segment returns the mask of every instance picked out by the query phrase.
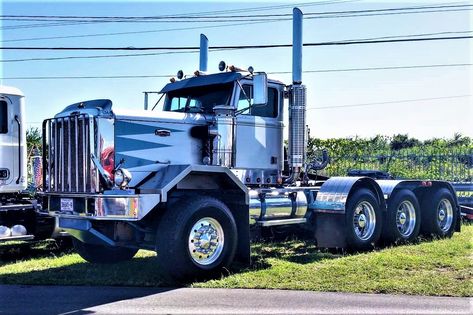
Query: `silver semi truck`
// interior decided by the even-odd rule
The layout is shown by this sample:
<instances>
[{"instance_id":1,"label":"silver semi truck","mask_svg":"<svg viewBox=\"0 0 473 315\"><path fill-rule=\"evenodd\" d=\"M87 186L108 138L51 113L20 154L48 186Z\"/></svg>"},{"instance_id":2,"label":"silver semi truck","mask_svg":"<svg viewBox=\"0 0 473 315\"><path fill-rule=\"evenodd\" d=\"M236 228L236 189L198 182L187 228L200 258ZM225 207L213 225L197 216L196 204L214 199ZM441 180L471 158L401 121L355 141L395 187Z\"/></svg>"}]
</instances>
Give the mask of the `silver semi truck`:
<instances>
[{"instance_id":1,"label":"silver semi truck","mask_svg":"<svg viewBox=\"0 0 473 315\"><path fill-rule=\"evenodd\" d=\"M89 262L111 263L131 259L140 248L155 250L160 269L175 278L190 278L214 274L235 261L248 262L250 257L250 235L252 231L277 227L291 226L310 231L320 247L365 250L372 248L379 240L408 241L415 239L421 232L447 238L460 229L459 209L454 190L450 184L442 181L396 180L375 180L369 177L335 177L324 180L314 180L309 174L311 170L322 169L329 162L326 154L317 162L306 161L307 128L306 123L306 89L302 82L302 12L295 8L293 24L293 81L290 85L267 78L265 73L254 71L251 67L246 71L220 63L220 73L207 74L207 38L201 38L200 70L185 79L181 73L161 90L164 101L162 111L114 109L110 100L103 99L80 102L67 107L53 118L43 122L44 155L44 207L59 218L59 226L74 236L75 250ZM285 107L289 116L289 135L286 161L283 135Z\"/></svg>"},{"instance_id":2,"label":"silver semi truck","mask_svg":"<svg viewBox=\"0 0 473 315\"><path fill-rule=\"evenodd\" d=\"M41 211L41 205L27 193L27 161L24 94L18 89L13 87L0 86L0 242L22 240L44 239L52 236L55 228L55 219L46 212Z\"/></svg>"}]
</instances>

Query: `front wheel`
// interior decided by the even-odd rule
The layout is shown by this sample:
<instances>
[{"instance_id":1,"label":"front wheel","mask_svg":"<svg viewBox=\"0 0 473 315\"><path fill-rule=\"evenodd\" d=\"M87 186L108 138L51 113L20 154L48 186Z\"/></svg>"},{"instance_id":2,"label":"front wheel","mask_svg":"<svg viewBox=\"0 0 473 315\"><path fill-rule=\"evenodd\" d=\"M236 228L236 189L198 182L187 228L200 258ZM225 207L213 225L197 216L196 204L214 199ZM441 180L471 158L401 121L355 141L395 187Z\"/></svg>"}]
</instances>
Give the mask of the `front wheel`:
<instances>
[{"instance_id":1,"label":"front wheel","mask_svg":"<svg viewBox=\"0 0 473 315\"><path fill-rule=\"evenodd\" d=\"M158 226L156 247L158 262L164 274L176 280L191 280L208 277L214 275L231 264L235 255L237 244L237 230L235 221L229 209L223 202L211 197L203 197L190 200L184 199L175 203L167 209Z\"/></svg>"},{"instance_id":2,"label":"front wheel","mask_svg":"<svg viewBox=\"0 0 473 315\"><path fill-rule=\"evenodd\" d=\"M75 251L84 259L89 262L94 263L116 263L130 260L134 257L138 250L138 249L129 248L121 247L115 247L99 245L84 243L74 237L72 240Z\"/></svg>"},{"instance_id":3,"label":"front wheel","mask_svg":"<svg viewBox=\"0 0 473 315\"><path fill-rule=\"evenodd\" d=\"M380 237L382 225L382 216L379 203L372 191L363 188L356 191L350 197L347 203L346 210L346 220L345 224L346 228L346 234L347 244L350 249L359 250L367 250L372 249Z\"/></svg>"}]
</instances>

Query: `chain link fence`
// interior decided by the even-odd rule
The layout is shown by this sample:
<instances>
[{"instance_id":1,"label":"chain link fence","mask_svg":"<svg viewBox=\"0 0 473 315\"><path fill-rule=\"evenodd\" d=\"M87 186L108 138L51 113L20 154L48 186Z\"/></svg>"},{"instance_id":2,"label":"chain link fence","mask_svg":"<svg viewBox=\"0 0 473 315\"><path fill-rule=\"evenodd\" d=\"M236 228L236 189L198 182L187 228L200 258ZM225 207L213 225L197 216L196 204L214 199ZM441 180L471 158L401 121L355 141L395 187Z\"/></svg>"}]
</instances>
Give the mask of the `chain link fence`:
<instances>
[{"instance_id":1,"label":"chain link fence","mask_svg":"<svg viewBox=\"0 0 473 315\"><path fill-rule=\"evenodd\" d=\"M444 180L454 182L473 182L473 148L460 148L448 149L442 148L437 151L430 149L426 152L418 148L410 150L405 148L401 151L386 151L368 155L350 154L330 155L330 165L318 174L328 176L345 176L349 170L378 170L390 173L394 178L405 179L413 179Z\"/></svg>"}]
</instances>

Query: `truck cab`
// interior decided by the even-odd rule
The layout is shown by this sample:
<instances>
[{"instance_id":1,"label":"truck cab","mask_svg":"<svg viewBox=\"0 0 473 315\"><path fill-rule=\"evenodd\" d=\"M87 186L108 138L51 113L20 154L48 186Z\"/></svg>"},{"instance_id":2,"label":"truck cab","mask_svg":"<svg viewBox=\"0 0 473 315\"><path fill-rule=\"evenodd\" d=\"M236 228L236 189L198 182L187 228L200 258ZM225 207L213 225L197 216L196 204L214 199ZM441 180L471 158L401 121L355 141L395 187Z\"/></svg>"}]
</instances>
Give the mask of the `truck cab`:
<instances>
[{"instance_id":1,"label":"truck cab","mask_svg":"<svg viewBox=\"0 0 473 315\"><path fill-rule=\"evenodd\" d=\"M40 213L37 201L32 198L27 191L27 158L25 107L24 95L19 89L12 87L0 86L0 242L6 241L39 239L51 237L55 226L55 218L50 216L46 213Z\"/></svg>"},{"instance_id":2,"label":"truck cab","mask_svg":"<svg viewBox=\"0 0 473 315\"><path fill-rule=\"evenodd\" d=\"M229 106L235 113L234 129L232 133L232 140L235 150L230 160L225 163L239 179L247 185L276 184L281 178L284 159L283 153L284 105L284 83L274 80L268 80L267 89L267 100L265 104L254 104L254 90L252 76L236 72L225 72L221 73L189 78L185 80L171 83L164 87L161 92L166 94L164 102L163 111L202 113L210 119L215 119L215 106Z\"/></svg>"}]
</instances>

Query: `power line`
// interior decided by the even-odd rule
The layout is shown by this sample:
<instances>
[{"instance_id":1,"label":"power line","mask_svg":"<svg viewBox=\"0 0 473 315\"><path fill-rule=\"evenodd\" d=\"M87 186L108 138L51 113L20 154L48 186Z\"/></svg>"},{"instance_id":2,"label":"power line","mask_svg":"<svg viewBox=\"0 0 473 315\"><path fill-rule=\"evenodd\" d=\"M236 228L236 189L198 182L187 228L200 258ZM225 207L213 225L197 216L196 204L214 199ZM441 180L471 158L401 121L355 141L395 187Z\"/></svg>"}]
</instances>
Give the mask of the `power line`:
<instances>
[{"instance_id":1,"label":"power line","mask_svg":"<svg viewBox=\"0 0 473 315\"><path fill-rule=\"evenodd\" d=\"M276 19L268 19L271 15L266 15L243 16L239 19L235 16L191 17L179 17L175 16L163 17L145 17L140 19L139 17L119 19L104 19L100 20L96 19L76 20L71 21L67 20L38 20L41 21L54 21L54 23L46 23L5 26L0 29L5 30L40 27L59 26L64 26L80 24L107 23L228 23L228 19L233 18L232 22L253 22L257 21L266 22L277 22L291 20L291 18L280 18L291 14L273 15ZM310 12L305 14L307 19L362 17L390 15L412 14L427 13L455 12L471 10L471 5L459 5L457 6L431 6L403 8L379 9L368 10L348 11L316 12ZM390 12L395 10L399 11L403 10L409 12ZM13 19L18 20L13 18L2 18L5 20ZM431 8L446 8L444 9L429 9ZM258 16L263 16L263 18L258 18ZM19 20L26 21L24 18Z\"/></svg>"},{"instance_id":2,"label":"power line","mask_svg":"<svg viewBox=\"0 0 473 315\"><path fill-rule=\"evenodd\" d=\"M6 26L0 27L1 30L6 30L30 28L41 27L62 26L79 25L101 23L167 23L165 24L174 23L228 23L228 20L212 20L208 19L206 20L124 20L82 21L70 22L66 21L51 23L32 24L12 26ZM343 18L363 17L382 16L395 15L418 14L433 13L456 12L469 11L473 9L469 8L464 8L462 9L453 9L431 10L404 12L367 13L367 14L346 14L323 16L309 16L304 19L320 19ZM292 20L292 18L275 18L271 19L265 18L261 18L257 19L253 18L244 18L240 19L233 19L230 21L243 23L252 22L262 22L266 23L288 21Z\"/></svg>"},{"instance_id":3,"label":"power line","mask_svg":"<svg viewBox=\"0 0 473 315\"><path fill-rule=\"evenodd\" d=\"M340 108L355 107L373 106L378 105L391 104L406 103L415 102L419 102L435 100L439 100L450 99L470 97L473 95L469 94L466 94L468 95L460 95L448 96L428 98L409 99L405 100L397 100L381 102L367 103L352 104L342 105L329 106L319 107L310 107L306 109L308 110L332 109Z\"/></svg>"},{"instance_id":4,"label":"power line","mask_svg":"<svg viewBox=\"0 0 473 315\"><path fill-rule=\"evenodd\" d=\"M436 68L455 67L459 67L472 66L472 63L460 63L458 64L443 64L421 65L396 66L388 67L374 67L358 68L336 69L331 69L309 70L303 71L303 73L319 73L342 72L370 71L385 70L415 69L418 68ZM2 79L9 80L34 80L69 79L114 79L147 78L169 78L175 76L171 74L159 74L157 75L128 75L106 76L48 76L26 77L8 77ZM293 72L287 71L278 71L274 72L268 72L268 74L288 74Z\"/></svg>"},{"instance_id":5,"label":"power line","mask_svg":"<svg viewBox=\"0 0 473 315\"><path fill-rule=\"evenodd\" d=\"M15 62L38 61L54 61L59 60L82 59L92 59L107 58L130 57L134 57L151 56L172 54L183 53L196 53L200 51L196 48L195 50L183 51L173 51L157 53L128 54L101 55L83 56L76 56L54 57L29 58L17 59L12 59L0 60L0 63L5 62ZM413 37L428 36L436 35L457 34L473 33L473 31L444 31L446 32L428 33L414 34L400 35L396 35L377 37L371 38L340 40L335 42L369 41L377 40L381 39ZM211 51L233 50L235 49L211 49Z\"/></svg>"},{"instance_id":6,"label":"power line","mask_svg":"<svg viewBox=\"0 0 473 315\"><path fill-rule=\"evenodd\" d=\"M177 54L198 53L198 50L190 50L188 51L165 52L157 53L152 53L130 54L126 54L104 55L78 56L56 57L33 58L25 59L14 59L0 60L0 62L15 62L38 61L54 61L59 60L82 59L90 59L111 58L132 57L155 56L160 55ZM220 51L218 50L211 50L214 51Z\"/></svg>"},{"instance_id":7,"label":"power line","mask_svg":"<svg viewBox=\"0 0 473 315\"><path fill-rule=\"evenodd\" d=\"M358 14L346 15L340 15L326 16L308 17L305 19L318 19L339 18L343 18L364 17L381 16L396 15L417 14L434 13L455 12L469 11L473 9L470 8L467 8L463 9L459 9L437 10L427 10L423 11L405 12L399 12L377 13Z\"/></svg>"},{"instance_id":8,"label":"power line","mask_svg":"<svg viewBox=\"0 0 473 315\"><path fill-rule=\"evenodd\" d=\"M161 23L180 23L178 24L187 23L229 23L228 19L209 18L204 20L190 20L184 19L178 20L174 19L144 20L133 19L133 20L128 19L122 20L87 20L81 21L79 20L72 22L64 20L58 20L54 23L45 23L21 25L5 26L0 28L2 30L6 30L41 27L62 26L79 25L101 23L154 23L152 24ZM305 17L306 20L319 19L344 18L363 17L382 16L395 15L418 14L433 13L456 12L469 11L473 9L469 8L461 8L459 9L425 10L420 11L398 12L371 13L349 14L341 14L309 16ZM243 23L250 22L274 22L289 21L293 19L291 17L283 18L257 18L246 17L242 18L232 18L230 22L239 22Z\"/></svg>"},{"instance_id":9,"label":"power line","mask_svg":"<svg viewBox=\"0 0 473 315\"><path fill-rule=\"evenodd\" d=\"M28 38L20 39L4 40L1 42L31 41L38 40L58 39L73 38L93 37L102 36L109 36L122 35L135 34L152 33L165 32L186 30L195 29L195 27L187 27L183 28L176 28L155 30L135 31L122 32L102 33L94 34L72 35L61 36L43 37ZM244 24L240 23L236 23L220 25L207 25L199 28L203 29L223 27L236 26L265 23L272 22L278 22L290 20L291 19L277 19L279 20L255 21L249 21ZM319 14L324 14L332 12L320 12L318 13L307 13L304 15ZM399 10L404 8L393 8L391 9L382 9L385 10ZM360 11L356 11L357 12L363 12L376 11L374 10L364 10ZM418 9L423 7L410 7L410 9ZM355 12L355 11L337 11L340 12Z\"/></svg>"},{"instance_id":10,"label":"power line","mask_svg":"<svg viewBox=\"0 0 473 315\"><path fill-rule=\"evenodd\" d=\"M209 11L190 13L184 13L176 16L182 16L180 17L189 16L196 16L204 14L221 14L243 12L247 13L250 12L268 10L274 10L287 8L291 8L295 6L299 7L314 6L333 4L337 4L351 2L357 2L361 0L329 0L327 1L312 2L289 4L291 5L276 5L270 6L252 7L244 9L233 9L227 10ZM30 24L26 25L22 25L17 28L21 28L42 27L55 26L61 26L74 25L74 23L66 23L62 25L59 23L51 23L48 25L44 24L38 25ZM15 26L6 26L10 29L16 29ZM82 23L75 23L76 24L90 24L90 22L84 22ZM0 29L7 29L4 27Z\"/></svg>"},{"instance_id":11,"label":"power line","mask_svg":"<svg viewBox=\"0 0 473 315\"><path fill-rule=\"evenodd\" d=\"M49 50L68 51L66 50L75 51L79 50L86 51L94 50L117 51L135 51L158 50L194 50L199 49L199 47L193 46L169 46L167 47L0 47L0 50ZM304 43L303 46L311 47L316 46L333 46L342 45L365 44L394 43L409 42L431 41L448 40L471 39L473 36L458 36L454 37L432 37L404 39L378 40L358 40L348 41L328 42L308 43ZM214 46L208 48L210 49L255 49L278 48L292 47L292 44L270 44L266 45L242 45L220 46Z\"/></svg>"},{"instance_id":12,"label":"power line","mask_svg":"<svg viewBox=\"0 0 473 315\"><path fill-rule=\"evenodd\" d=\"M461 63L457 64L443 64L421 65L400 66L380 67L357 68L337 69L331 69L311 70L303 71L303 73L321 73L340 72L344 72L367 71L390 70L411 69L432 68L455 67L459 67L472 66L472 63ZM290 71L281 71L277 72L268 72L268 74L288 74L293 73Z\"/></svg>"},{"instance_id":13,"label":"power line","mask_svg":"<svg viewBox=\"0 0 473 315\"><path fill-rule=\"evenodd\" d=\"M90 34L76 35L58 36L46 37L40 37L20 39L6 40L0 41L3 42L31 41L38 40L58 39L75 38L94 37L107 36L126 35L137 34L154 33L169 32L187 30L195 30L197 27L185 27L181 28L175 28L154 30L134 31L121 32L103 33ZM236 26L240 26L244 24L240 23L229 23L231 24L217 25L213 25L199 26L199 29L207 29L225 27ZM266 21L258 21L254 22L246 22L244 25L260 24L267 23ZM275 20L270 22L276 22Z\"/></svg>"},{"instance_id":14,"label":"power line","mask_svg":"<svg viewBox=\"0 0 473 315\"><path fill-rule=\"evenodd\" d=\"M241 18L247 19L252 18L263 18L286 17L292 16L292 13L284 13L280 14L235 15L211 15L207 16L201 15L190 16L180 15L143 16L72 16L50 15L1 15L0 20L31 21L67 21L71 20L78 21L90 22L97 19L99 22L112 20L114 22L130 22L137 21L171 20L175 19L182 20L196 20L209 19L214 20L218 19ZM389 12L394 11L413 11L418 10L441 9L466 8L473 7L473 5L440 5L428 6L402 7L398 8L376 9L355 10L343 11L314 12L304 13L305 16L324 15L356 14L361 13Z\"/></svg>"}]
</instances>

